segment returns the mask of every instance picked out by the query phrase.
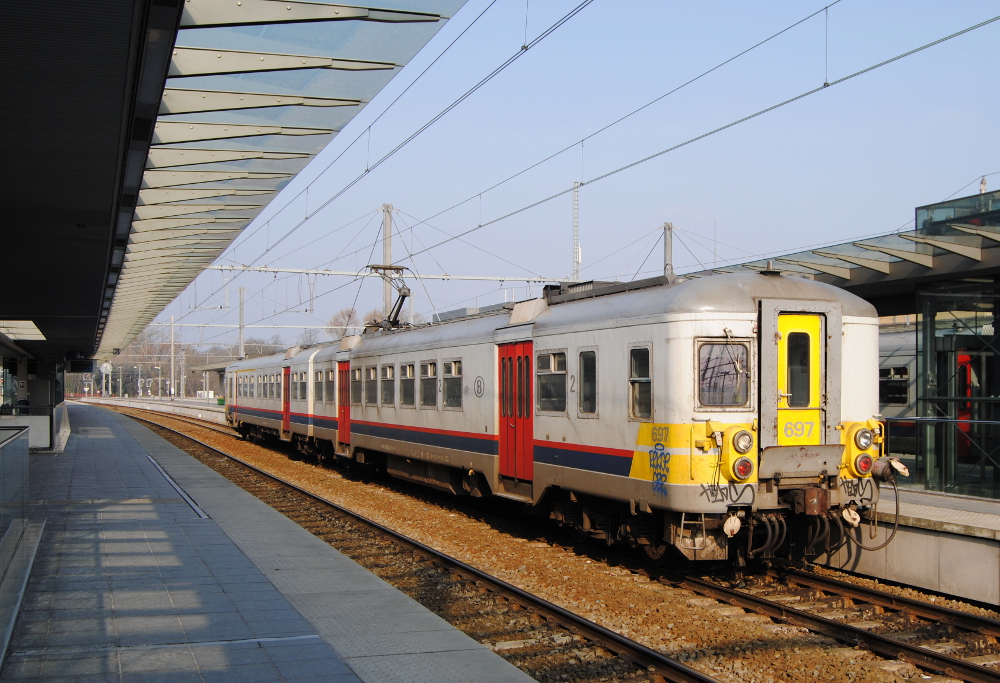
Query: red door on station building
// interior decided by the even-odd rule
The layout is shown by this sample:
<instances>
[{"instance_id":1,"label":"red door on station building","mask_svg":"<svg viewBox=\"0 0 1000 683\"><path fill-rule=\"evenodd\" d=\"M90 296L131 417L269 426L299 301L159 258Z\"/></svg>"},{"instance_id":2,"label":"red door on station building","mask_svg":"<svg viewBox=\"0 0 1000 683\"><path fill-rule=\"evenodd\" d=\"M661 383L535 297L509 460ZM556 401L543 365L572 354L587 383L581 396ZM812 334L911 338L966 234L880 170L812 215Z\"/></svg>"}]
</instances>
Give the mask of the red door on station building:
<instances>
[{"instance_id":1,"label":"red door on station building","mask_svg":"<svg viewBox=\"0 0 1000 683\"><path fill-rule=\"evenodd\" d=\"M501 475L523 481L531 481L533 477L533 438L532 341L499 344L499 384L500 420L499 443Z\"/></svg>"},{"instance_id":2,"label":"red door on station building","mask_svg":"<svg viewBox=\"0 0 1000 683\"><path fill-rule=\"evenodd\" d=\"M290 438L290 367L284 367L282 378L282 431L281 438L284 439Z\"/></svg>"},{"instance_id":3,"label":"red door on station building","mask_svg":"<svg viewBox=\"0 0 1000 683\"><path fill-rule=\"evenodd\" d=\"M346 444L350 442L350 361L338 361L338 442Z\"/></svg>"}]
</instances>

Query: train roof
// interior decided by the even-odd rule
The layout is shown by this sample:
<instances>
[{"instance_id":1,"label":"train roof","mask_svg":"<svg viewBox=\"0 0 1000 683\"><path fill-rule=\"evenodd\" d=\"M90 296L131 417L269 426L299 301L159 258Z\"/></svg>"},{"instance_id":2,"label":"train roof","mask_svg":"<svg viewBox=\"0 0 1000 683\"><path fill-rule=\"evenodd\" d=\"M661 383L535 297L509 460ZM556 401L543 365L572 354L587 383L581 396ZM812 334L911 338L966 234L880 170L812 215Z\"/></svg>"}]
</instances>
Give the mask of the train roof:
<instances>
[{"instance_id":1,"label":"train roof","mask_svg":"<svg viewBox=\"0 0 1000 683\"><path fill-rule=\"evenodd\" d=\"M804 278L755 273L727 273L668 284L661 278L643 282L614 284L578 292L548 292L548 306L543 299L519 303L514 311L503 310L407 329L366 333L352 350L352 357L365 357L411 350L440 348L480 343L494 343L498 330L529 322L534 324L523 338L573 329L594 329L618 326L628 321L656 322L678 314L716 313L744 316L757 314L760 299L806 300L839 303L844 316L878 319L875 308L863 299L835 286ZM313 355L318 361L334 358L340 347L338 341L275 355L234 362L227 370L246 369L303 362ZM527 319L517 309L531 309Z\"/></svg>"},{"instance_id":2,"label":"train roof","mask_svg":"<svg viewBox=\"0 0 1000 683\"><path fill-rule=\"evenodd\" d=\"M878 318L874 306L857 296L835 286L805 278L748 272L723 274L688 280L670 285L647 287L606 295L597 289L568 296L552 296L553 303L535 321L534 332L539 333L583 326L602 327L614 326L626 320L646 319L653 322L666 316L717 312L723 314L756 315L760 299L806 300L840 303L843 316Z\"/></svg>"}]
</instances>

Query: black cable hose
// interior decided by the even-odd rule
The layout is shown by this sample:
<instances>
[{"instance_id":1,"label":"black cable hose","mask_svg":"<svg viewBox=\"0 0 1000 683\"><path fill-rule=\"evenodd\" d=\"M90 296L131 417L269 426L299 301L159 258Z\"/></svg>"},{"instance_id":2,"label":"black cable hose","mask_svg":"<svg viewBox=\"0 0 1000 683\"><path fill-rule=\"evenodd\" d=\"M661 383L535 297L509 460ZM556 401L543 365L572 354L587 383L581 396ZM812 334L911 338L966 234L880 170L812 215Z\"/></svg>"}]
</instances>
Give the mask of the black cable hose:
<instances>
[{"instance_id":1,"label":"black cable hose","mask_svg":"<svg viewBox=\"0 0 1000 683\"><path fill-rule=\"evenodd\" d=\"M752 558L761 553L769 548L773 535L772 528L769 521L766 517L761 517L760 520L766 528L767 534L767 538L764 544L756 550L752 550L752 538L753 532L751 526L750 539L750 548L749 557Z\"/></svg>"},{"instance_id":2,"label":"black cable hose","mask_svg":"<svg viewBox=\"0 0 1000 683\"><path fill-rule=\"evenodd\" d=\"M837 545L831 548L828 546L826 552L828 556L840 550L847 542L847 532L844 527L840 514L830 510L829 516L836 524L839 535L839 540Z\"/></svg>"},{"instance_id":3,"label":"black cable hose","mask_svg":"<svg viewBox=\"0 0 1000 683\"><path fill-rule=\"evenodd\" d=\"M895 519L893 525L892 531L886 541L879 545L874 547L867 547L860 541L853 538L848 531L846 535L847 539L857 545L859 549L869 551L877 551L887 546L893 539L898 529L900 516L900 502L898 494L898 488L894 477L890 479L894 492L895 500ZM879 522L875 519L876 526Z\"/></svg>"},{"instance_id":4,"label":"black cable hose","mask_svg":"<svg viewBox=\"0 0 1000 683\"><path fill-rule=\"evenodd\" d=\"M829 540L830 530L829 521L825 515L817 518L820 529L820 533L814 541L814 545L818 545L823 542Z\"/></svg>"},{"instance_id":5,"label":"black cable hose","mask_svg":"<svg viewBox=\"0 0 1000 683\"><path fill-rule=\"evenodd\" d=\"M778 535L773 547L774 550L778 550L784 542L787 536L787 531L788 529L786 519L782 516L777 516L775 519L775 524L776 532ZM778 528L780 525L780 531Z\"/></svg>"}]
</instances>

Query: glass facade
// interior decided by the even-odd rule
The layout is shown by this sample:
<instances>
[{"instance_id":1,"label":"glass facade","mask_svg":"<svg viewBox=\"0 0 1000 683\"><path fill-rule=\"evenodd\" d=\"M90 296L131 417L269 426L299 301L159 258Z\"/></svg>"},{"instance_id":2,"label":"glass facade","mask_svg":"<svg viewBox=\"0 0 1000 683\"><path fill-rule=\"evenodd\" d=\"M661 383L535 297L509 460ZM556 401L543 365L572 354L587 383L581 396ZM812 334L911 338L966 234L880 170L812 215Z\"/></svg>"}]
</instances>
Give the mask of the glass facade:
<instances>
[{"instance_id":1,"label":"glass facade","mask_svg":"<svg viewBox=\"0 0 1000 683\"><path fill-rule=\"evenodd\" d=\"M1000 283L992 280L960 280L926 286L918 290L917 301L919 313L916 325L916 392L914 409L911 415L890 420L890 451L912 461L910 485L931 490L975 496L1000 497L1000 366L995 361L995 350L1000 344L994 322L1000 299Z\"/></svg>"},{"instance_id":2,"label":"glass facade","mask_svg":"<svg viewBox=\"0 0 1000 683\"><path fill-rule=\"evenodd\" d=\"M912 477L900 483L909 487L963 495L1000 498L1000 365L995 361L1000 344L996 319L1000 306L1000 277L955 278L918 286L915 301L916 320L913 343L892 341L883 333L880 375L880 402L889 427L888 453L899 456L910 468ZM963 235L955 225L970 229L1000 227L1000 192L989 192L916 209L916 226L924 235ZM904 350L886 351L887 346L908 347L913 363L907 364Z\"/></svg>"}]
</instances>

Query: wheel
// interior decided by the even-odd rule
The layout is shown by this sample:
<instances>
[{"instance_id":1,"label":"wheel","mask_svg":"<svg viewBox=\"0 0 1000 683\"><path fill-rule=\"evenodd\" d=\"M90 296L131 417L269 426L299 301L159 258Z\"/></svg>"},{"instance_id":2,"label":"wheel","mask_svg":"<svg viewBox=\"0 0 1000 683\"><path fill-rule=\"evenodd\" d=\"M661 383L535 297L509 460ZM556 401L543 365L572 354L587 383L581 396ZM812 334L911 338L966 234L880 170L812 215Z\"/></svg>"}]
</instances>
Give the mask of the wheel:
<instances>
[{"instance_id":1,"label":"wheel","mask_svg":"<svg viewBox=\"0 0 1000 683\"><path fill-rule=\"evenodd\" d=\"M642 548L645 555L651 562L658 565L666 560L668 547L667 544L662 544L657 546L649 545L643 545Z\"/></svg>"}]
</instances>

